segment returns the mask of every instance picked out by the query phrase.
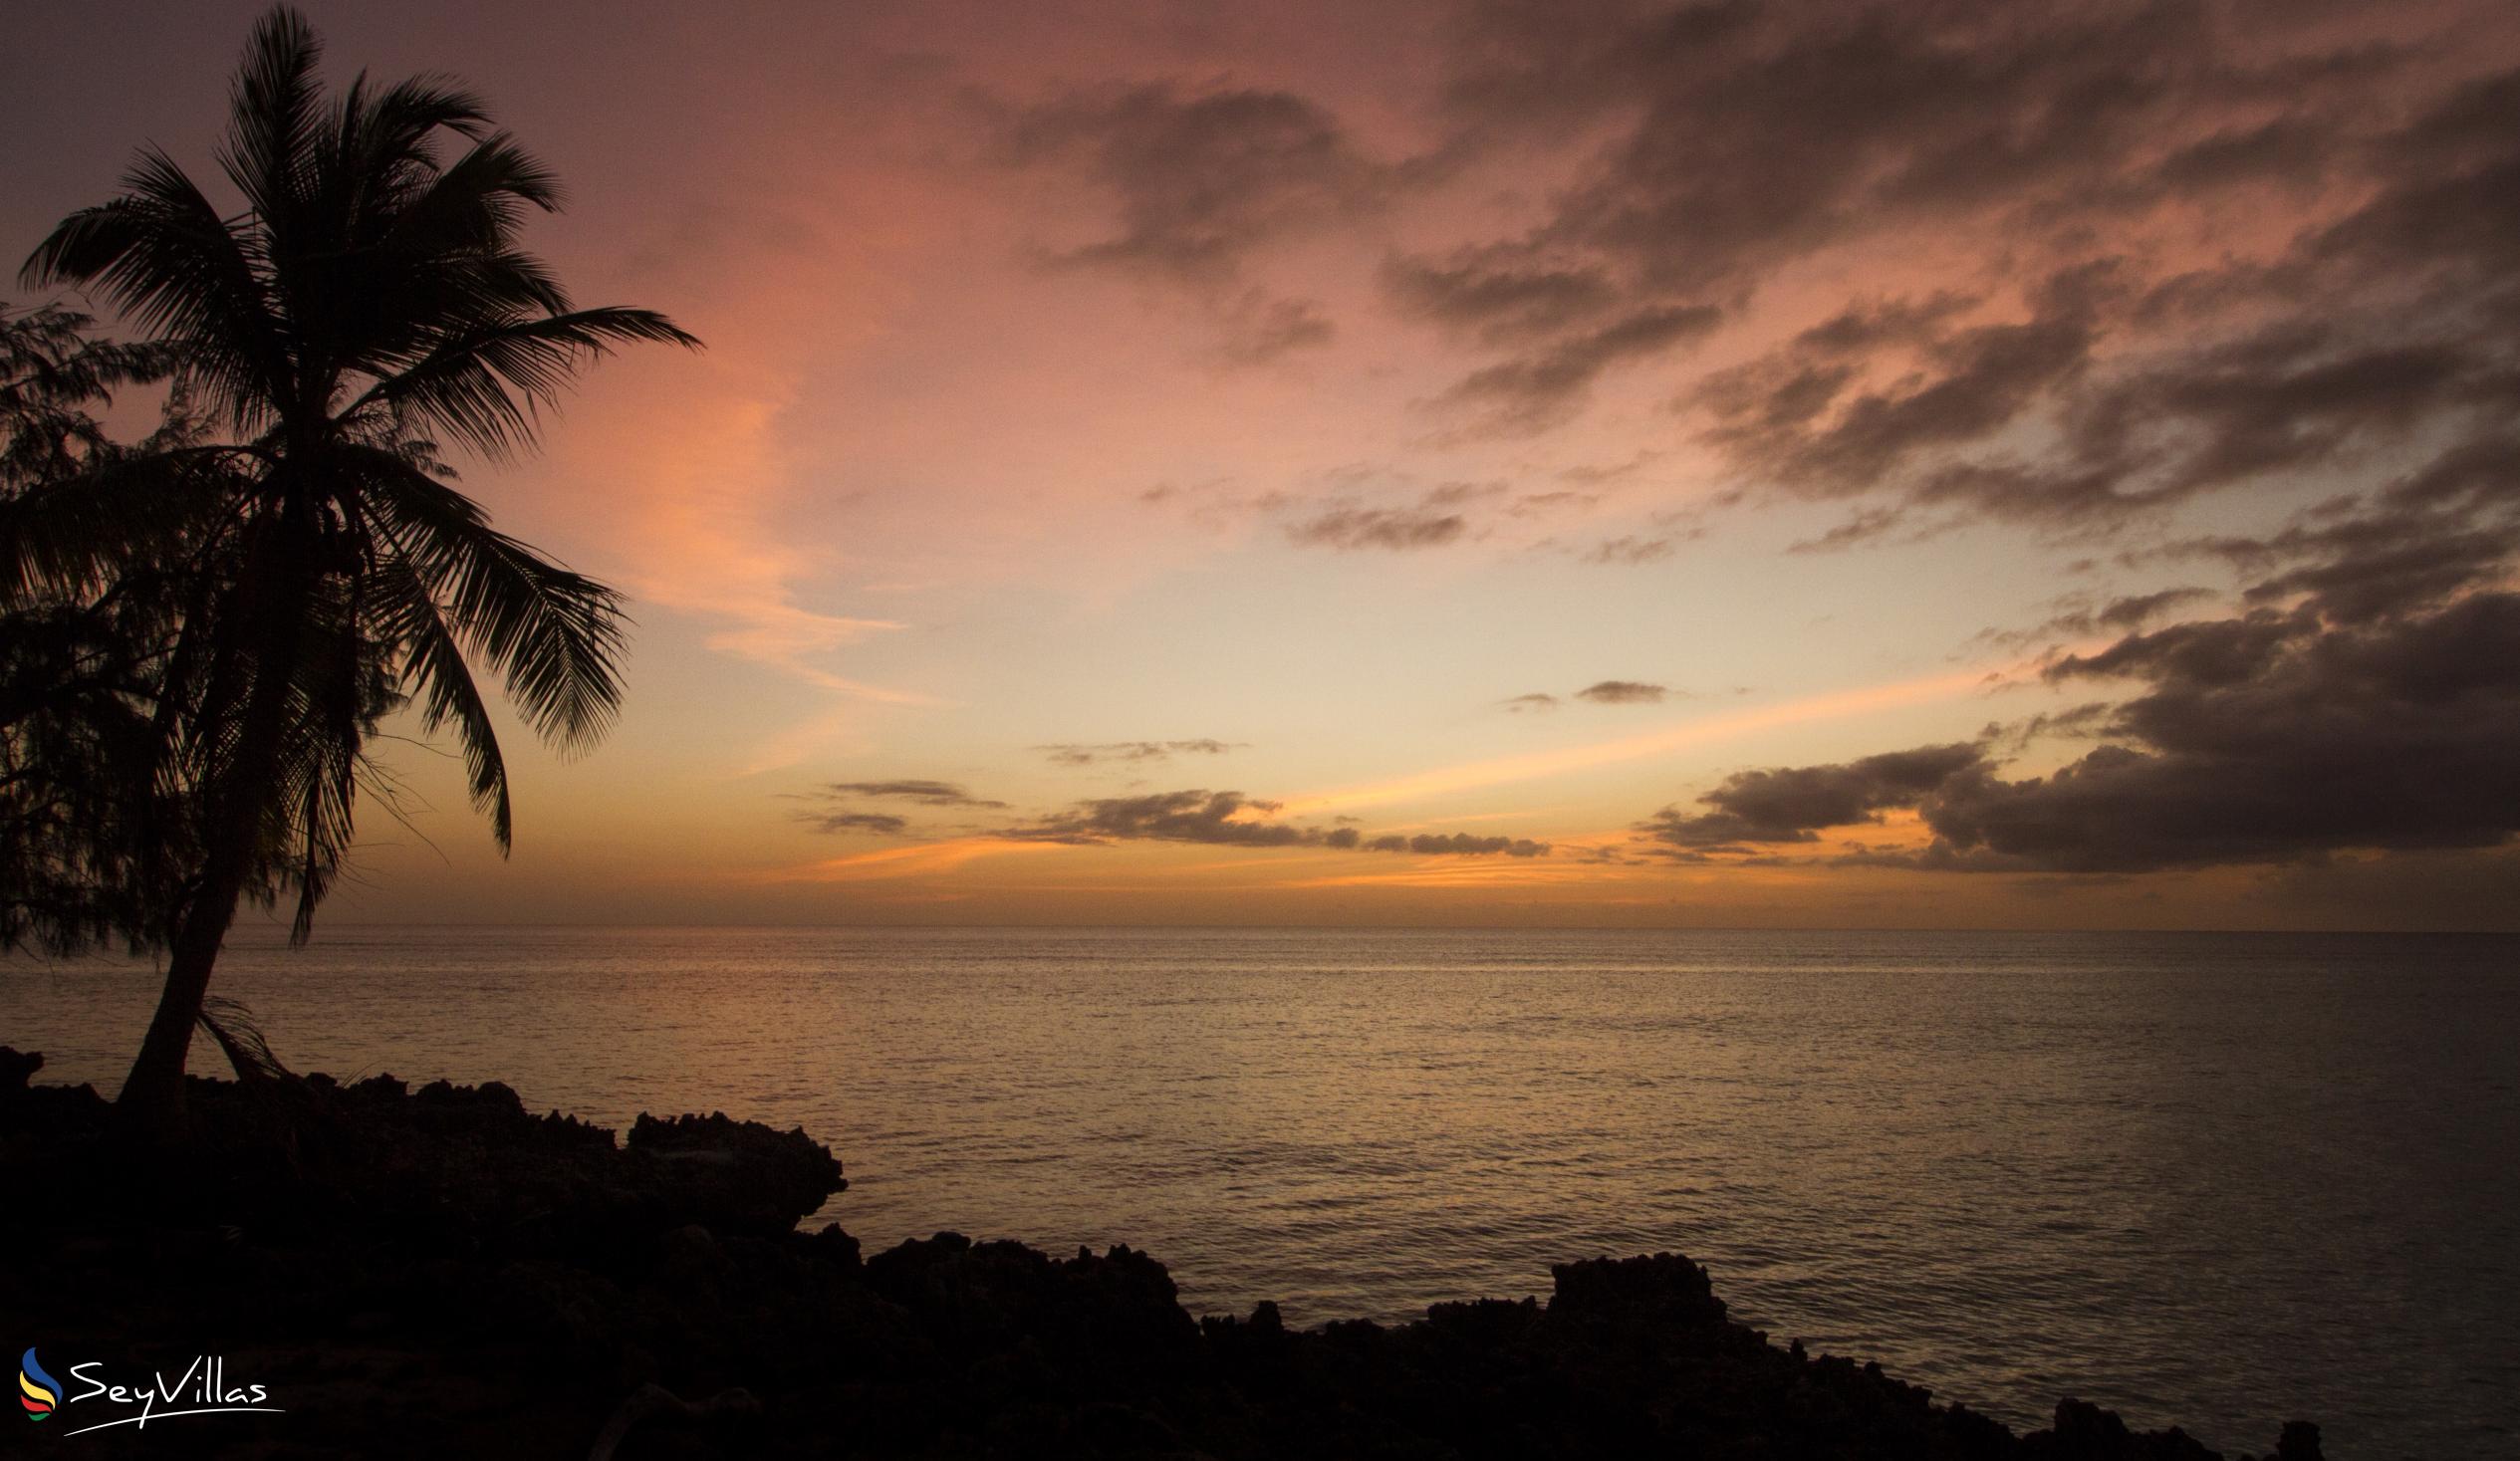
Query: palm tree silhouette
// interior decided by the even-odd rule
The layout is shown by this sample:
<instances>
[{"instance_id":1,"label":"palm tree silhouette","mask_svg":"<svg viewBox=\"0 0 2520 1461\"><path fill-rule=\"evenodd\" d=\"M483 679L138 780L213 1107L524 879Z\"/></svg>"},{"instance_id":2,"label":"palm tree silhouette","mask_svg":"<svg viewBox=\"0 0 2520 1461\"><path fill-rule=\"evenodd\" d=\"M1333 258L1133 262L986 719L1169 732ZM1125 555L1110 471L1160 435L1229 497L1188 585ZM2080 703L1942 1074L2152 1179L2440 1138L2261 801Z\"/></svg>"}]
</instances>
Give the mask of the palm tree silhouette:
<instances>
[{"instance_id":1,"label":"palm tree silhouette","mask_svg":"<svg viewBox=\"0 0 2520 1461\"><path fill-rule=\"evenodd\" d=\"M465 755L471 794L504 851L512 839L507 770L469 660L493 669L537 733L570 751L599 739L619 708L620 598L492 529L479 506L449 485L437 440L501 461L532 445L537 416L592 360L627 342L698 343L656 312L579 308L516 237L529 210L558 207L556 180L462 90L425 78L377 89L363 75L331 102L316 79L320 43L299 13L278 7L255 24L235 85L219 164L245 206L224 214L164 151L142 149L114 199L65 218L24 265L27 283L82 285L177 355L177 381L225 438L159 457L152 472L104 473L16 503L0 578L70 584L108 578L136 542L164 523L213 585L193 606L168 674L182 684L176 752L199 804L201 856L171 926L167 983L120 1101L160 1132L180 1129L184 1060L236 904L267 872L298 893L294 935L302 940L350 839L366 739L384 712L409 699L429 729L451 728Z\"/></svg>"}]
</instances>

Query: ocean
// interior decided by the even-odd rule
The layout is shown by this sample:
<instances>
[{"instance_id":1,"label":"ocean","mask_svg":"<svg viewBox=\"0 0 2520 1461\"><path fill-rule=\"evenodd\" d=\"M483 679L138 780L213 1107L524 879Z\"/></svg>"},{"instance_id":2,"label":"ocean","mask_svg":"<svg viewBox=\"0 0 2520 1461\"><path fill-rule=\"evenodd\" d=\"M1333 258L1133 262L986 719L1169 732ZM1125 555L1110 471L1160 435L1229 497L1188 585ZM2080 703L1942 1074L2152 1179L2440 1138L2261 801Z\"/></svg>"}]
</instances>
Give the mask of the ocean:
<instances>
[{"instance_id":1,"label":"ocean","mask_svg":"<svg viewBox=\"0 0 2520 1461\"><path fill-rule=\"evenodd\" d=\"M1552 1262L1668 1249L1705 1263L1737 1320L1856 1358L2025 1427L2069 1393L2230 1449L2267 1449L2285 1418L2317 1418L2337 1458L2510 1456L2520 1446L2520 938L2507 936L1233 929L675 929L330 926L295 953L267 928L239 932L214 989L249 1005L293 1070L511 1084L529 1103L624 1126L639 1111L713 1110L811 1131L844 1158L852 1185L822 1213L875 1249L944 1229L1060 1250L1128 1242L1168 1265L1192 1313L1240 1312L1274 1298L1292 1323L1415 1319L1430 1301L1547 1293ZM47 1054L45 1079L117 1085L155 995L145 967L0 964L0 1042ZM205 1041L194 1069L225 1074Z\"/></svg>"}]
</instances>

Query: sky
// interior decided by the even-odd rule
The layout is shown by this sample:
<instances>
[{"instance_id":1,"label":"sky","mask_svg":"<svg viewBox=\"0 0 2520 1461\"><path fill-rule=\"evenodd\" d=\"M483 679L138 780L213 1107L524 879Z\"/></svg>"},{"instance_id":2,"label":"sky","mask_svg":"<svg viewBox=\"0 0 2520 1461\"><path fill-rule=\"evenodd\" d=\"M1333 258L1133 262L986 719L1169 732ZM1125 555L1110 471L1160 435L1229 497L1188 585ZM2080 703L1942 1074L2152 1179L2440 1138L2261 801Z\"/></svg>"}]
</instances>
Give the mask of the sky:
<instances>
[{"instance_id":1,"label":"sky","mask_svg":"<svg viewBox=\"0 0 2520 1461\"><path fill-rule=\"evenodd\" d=\"M505 718L518 831L502 859L442 746L390 745L401 806L365 805L360 846L328 919L418 922L1224 923L2464 929L2520 926L2520 11L2504 3L1548 3L498 5L312 5L333 77L455 74L565 181L570 205L526 234L582 302L661 309L707 344L601 362L522 463L457 462L501 527L627 592L635 620L622 723L592 755L559 758ZM33 3L0 61L0 253L108 195L143 141L209 177L232 66L258 5Z\"/></svg>"}]
</instances>

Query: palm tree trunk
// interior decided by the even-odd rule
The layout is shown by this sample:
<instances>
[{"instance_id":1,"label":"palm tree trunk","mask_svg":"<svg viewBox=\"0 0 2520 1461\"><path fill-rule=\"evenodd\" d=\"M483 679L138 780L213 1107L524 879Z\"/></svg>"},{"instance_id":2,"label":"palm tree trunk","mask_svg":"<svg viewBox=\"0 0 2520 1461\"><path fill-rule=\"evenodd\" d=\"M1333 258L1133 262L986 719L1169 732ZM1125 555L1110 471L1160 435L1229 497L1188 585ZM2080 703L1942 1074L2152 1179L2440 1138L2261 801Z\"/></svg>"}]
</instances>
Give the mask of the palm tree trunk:
<instances>
[{"instance_id":1,"label":"palm tree trunk","mask_svg":"<svg viewBox=\"0 0 2520 1461\"><path fill-rule=\"evenodd\" d=\"M288 704L301 632L307 557L292 514L283 512L273 572L261 604L262 630L234 761L207 803L204 857L198 889L180 914L171 944L168 974L156 1010L116 1104L145 1133L165 1141L180 1138L185 1130L184 1080L189 1050L216 961L263 840L265 820L277 785Z\"/></svg>"},{"instance_id":2,"label":"palm tree trunk","mask_svg":"<svg viewBox=\"0 0 2520 1461\"><path fill-rule=\"evenodd\" d=\"M182 1136L184 1128L184 1079L189 1050L212 973L256 853L279 763L278 733L286 703L287 675L258 672L254 701L248 719L241 764L221 804L199 889L181 915L171 946L166 983L140 1049L117 1102L147 1133L167 1140Z\"/></svg>"},{"instance_id":3,"label":"palm tree trunk","mask_svg":"<svg viewBox=\"0 0 2520 1461\"><path fill-rule=\"evenodd\" d=\"M191 1043L215 963L242 889L241 863L223 875L215 868L185 911L172 944L167 978L154 1014L117 1103L150 1134L165 1138L181 1136L184 1126L184 1077Z\"/></svg>"}]
</instances>

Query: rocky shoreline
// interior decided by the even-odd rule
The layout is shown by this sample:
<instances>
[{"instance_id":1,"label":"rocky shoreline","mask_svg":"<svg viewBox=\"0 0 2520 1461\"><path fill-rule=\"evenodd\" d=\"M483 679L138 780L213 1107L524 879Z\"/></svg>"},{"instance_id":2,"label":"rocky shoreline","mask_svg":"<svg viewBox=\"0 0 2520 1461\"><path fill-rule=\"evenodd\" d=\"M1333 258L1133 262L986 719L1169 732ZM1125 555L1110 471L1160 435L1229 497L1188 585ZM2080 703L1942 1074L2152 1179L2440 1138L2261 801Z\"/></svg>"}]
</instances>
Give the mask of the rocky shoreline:
<instances>
[{"instance_id":1,"label":"rocky shoreline","mask_svg":"<svg viewBox=\"0 0 2520 1461\"><path fill-rule=\"evenodd\" d=\"M238 1397L259 1385L277 1409L158 1419L80 1435L80 1456L693 1458L776 1457L1566 1458L2027 1458L2031 1461L2204 1461L2218 1454L2177 1430L2138 1434L2102 1408L2064 1399L2050 1428L2025 1435L1853 1360L1780 1347L1728 1318L1703 1269L1672 1253L1561 1264L1550 1301L1445 1303L1405 1327L1351 1322L1294 1332L1264 1303L1247 1317L1192 1319L1159 1262L1126 1247L1065 1257L943 1233L867 1257L841 1228L796 1229L846 1183L840 1161L808 1135L714 1115L639 1119L627 1134L528 1109L508 1088L299 1079L190 1083L193 1141L178 1155L134 1143L93 1090L35 1084L41 1058L0 1048L0 1337L64 1377L62 1405L41 1424L64 1433L139 1410L92 1388L107 1379L212 1375ZM2268 1455L2296 1461L2320 1457L2317 1427L2293 1423Z\"/></svg>"}]
</instances>

